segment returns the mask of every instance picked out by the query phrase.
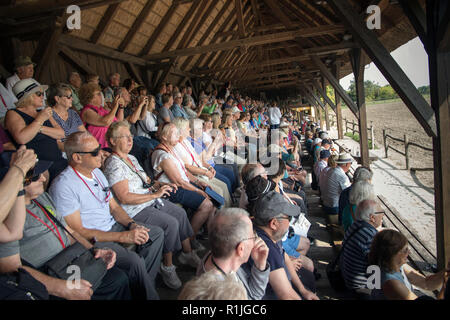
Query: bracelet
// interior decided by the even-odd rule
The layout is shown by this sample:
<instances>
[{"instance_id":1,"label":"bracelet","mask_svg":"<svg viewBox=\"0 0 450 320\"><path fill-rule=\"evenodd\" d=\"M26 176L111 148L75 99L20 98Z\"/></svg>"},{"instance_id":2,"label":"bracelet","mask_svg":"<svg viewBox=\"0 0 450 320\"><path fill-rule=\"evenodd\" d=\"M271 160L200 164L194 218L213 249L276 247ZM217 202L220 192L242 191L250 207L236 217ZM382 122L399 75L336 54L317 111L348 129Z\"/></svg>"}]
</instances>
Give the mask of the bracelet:
<instances>
[{"instance_id":1,"label":"bracelet","mask_svg":"<svg viewBox=\"0 0 450 320\"><path fill-rule=\"evenodd\" d=\"M23 179L25 179L26 173L23 171L24 170L15 164L14 164L11 166L18 168L21 172L23 176Z\"/></svg>"}]
</instances>

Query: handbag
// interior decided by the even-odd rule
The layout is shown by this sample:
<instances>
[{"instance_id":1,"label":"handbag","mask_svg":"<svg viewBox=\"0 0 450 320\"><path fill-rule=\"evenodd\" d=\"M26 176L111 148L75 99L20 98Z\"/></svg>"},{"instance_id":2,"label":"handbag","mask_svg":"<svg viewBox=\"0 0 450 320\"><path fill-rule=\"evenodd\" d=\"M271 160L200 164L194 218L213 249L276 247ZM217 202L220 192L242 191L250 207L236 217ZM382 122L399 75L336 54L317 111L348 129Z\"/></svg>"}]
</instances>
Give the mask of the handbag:
<instances>
[{"instance_id":1,"label":"handbag","mask_svg":"<svg viewBox=\"0 0 450 320\"><path fill-rule=\"evenodd\" d=\"M42 283L37 280L23 268L18 268L17 271L8 273L0 274L0 300L49 300L49 294L46 288Z\"/></svg>"},{"instance_id":2,"label":"handbag","mask_svg":"<svg viewBox=\"0 0 450 320\"><path fill-rule=\"evenodd\" d=\"M49 216L53 221L73 238L76 242L62 251L44 264L42 268L45 273L53 277L66 280L73 275L72 266L77 266L80 271L80 278L89 282L92 286L92 290L95 291L100 286L101 282L107 271L105 262L100 258L95 259L93 252L94 248L88 249L83 246L62 224L54 215L47 211Z\"/></svg>"},{"instance_id":3,"label":"handbag","mask_svg":"<svg viewBox=\"0 0 450 320\"><path fill-rule=\"evenodd\" d=\"M340 266L340 257L345 245L354 234L361 229L361 227L353 231L347 239L347 240L343 245L341 249L334 259L327 265L326 270L327 276L330 284L333 289L339 292L341 292L347 290L347 289L344 278L343 278Z\"/></svg>"}]
</instances>

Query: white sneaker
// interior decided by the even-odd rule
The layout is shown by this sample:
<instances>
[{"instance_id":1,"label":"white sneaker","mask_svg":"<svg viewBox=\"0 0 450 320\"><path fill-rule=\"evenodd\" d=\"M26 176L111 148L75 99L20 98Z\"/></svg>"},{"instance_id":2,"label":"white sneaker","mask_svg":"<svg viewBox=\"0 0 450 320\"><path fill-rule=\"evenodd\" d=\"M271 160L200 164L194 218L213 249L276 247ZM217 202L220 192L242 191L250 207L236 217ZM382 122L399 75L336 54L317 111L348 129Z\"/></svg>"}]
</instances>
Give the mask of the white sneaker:
<instances>
[{"instance_id":1,"label":"white sneaker","mask_svg":"<svg viewBox=\"0 0 450 320\"><path fill-rule=\"evenodd\" d=\"M182 285L182 283L178 276L176 272L176 267L173 265L167 267L162 264L161 263L160 272L160 273L165 284L170 288L174 290L175 290L179 289Z\"/></svg>"},{"instance_id":2,"label":"white sneaker","mask_svg":"<svg viewBox=\"0 0 450 320\"><path fill-rule=\"evenodd\" d=\"M201 259L200 258L195 252L196 251L192 251L188 253L181 252L179 256L178 255L178 260L181 264L186 265L188 265L194 268L198 268L196 267L201 263Z\"/></svg>"},{"instance_id":3,"label":"white sneaker","mask_svg":"<svg viewBox=\"0 0 450 320\"><path fill-rule=\"evenodd\" d=\"M205 247L196 239L192 240L191 239L191 244L192 250L197 251L201 251L205 250Z\"/></svg>"}]
</instances>

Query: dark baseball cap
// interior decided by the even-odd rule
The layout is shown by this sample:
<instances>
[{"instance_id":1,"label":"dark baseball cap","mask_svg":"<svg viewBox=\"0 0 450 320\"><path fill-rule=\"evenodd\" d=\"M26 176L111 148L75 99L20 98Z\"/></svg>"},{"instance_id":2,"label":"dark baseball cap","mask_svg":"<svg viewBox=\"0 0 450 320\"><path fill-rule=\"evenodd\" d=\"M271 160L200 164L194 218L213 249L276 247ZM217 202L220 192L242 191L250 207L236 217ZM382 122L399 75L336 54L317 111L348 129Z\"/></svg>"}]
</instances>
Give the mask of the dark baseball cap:
<instances>
[{"instance_id":1,"label":"dark baseball cap","mask_svg":"<svg viewBox=\"0 0 450 320\"><path fill-rule=\"evenodd\" d=\"M321 150L320 153L320 159L325 159L330 157L331 156L331 152L329 150L323 149L325 150Z\"/></svg>"},{"instance_id":2,"label":"dark baseball cap","mask_svg":"<svg viewBox=\"0 0 450 320\"><path fill-rule=\"evenodd\" d=\"M36 178L38 177L52 166L53 162L44 160L39 160L36 164L34 168L30 170L31 172L26 172L26 177L30 179ZM0 169L0 182L4 177L7 173L10 168L9 165L13 152L4 152L1 156L1 162L4 164L8 164Z\"/></svg>"},{"instance_id":3,"label":"dark baseball cap","mask_svg":"<svg viewBox=\"0 0 450 320\"><path fill-rule=\"evenodd\" d=\"M275 191L270 191L257 200L254 207L254 214L255 218L261 221L268 221L281 214L284 214L289 216L296 217L301 213L300 207L289 202L279 193Z\"/></svg>"}]
</instances>

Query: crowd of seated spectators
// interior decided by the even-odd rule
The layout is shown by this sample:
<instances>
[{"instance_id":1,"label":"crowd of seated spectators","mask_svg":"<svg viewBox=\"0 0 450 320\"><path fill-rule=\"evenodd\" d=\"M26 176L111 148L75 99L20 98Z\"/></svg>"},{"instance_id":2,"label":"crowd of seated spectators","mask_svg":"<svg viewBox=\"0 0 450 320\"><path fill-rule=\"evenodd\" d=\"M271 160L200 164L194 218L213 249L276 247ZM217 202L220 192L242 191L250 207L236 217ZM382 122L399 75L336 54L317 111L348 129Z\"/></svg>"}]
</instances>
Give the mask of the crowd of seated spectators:
<instances>
[{"instance_id":1,"label":"crowd of seated spectators","mask_svg":"<svg viewBox=\"0 0 450 320\"><path fill-rule=\"evenodd\" d=\"M370 168L359 168L351 184L346 174L353 162L348 154L339 154L327 134L305 119L298 122L289 111L282 114L276 102L244 97L228 83L220 90L201 90L195 96L191 88L163 82L154 92L130 78L122 80L119 73L111 73L104 88L98 75L90 74L83 79L77 72L70 72L65 83L41 85L33 77L34 64L28 56L16 59L16 72L2 88L13 102L1 116L0 139L1 180L0 185L0 277L20 273L31 297L43 299L159 299L157 276L171 290L183 289L178 299L297 299L318 300L315 281L320 278L312 259L307 256L313 240L308 234L308 217L309 205L305 190L307 173L303 166L304 161L312 161L313 187L320 192L325 212L340 219L347 231L344 243L348 242L342 255L341 266L346 285L357 294L361 292L369 257L381 265L379 250L369 256L372 240L378 236L383 216L375 201ZM48 264L78 242L104 263L105 272L96 286L83 279L76 286L66 285L66 280L48 272ZM421 280L411 269L399 268L398 258L385 271L384 297L414 297L389 283L403 274L415 281L434 288L440 285L435 278ZM177 273L177 263L197 270L197 277L184 284Z\"/></svg>"}]
</instances>

